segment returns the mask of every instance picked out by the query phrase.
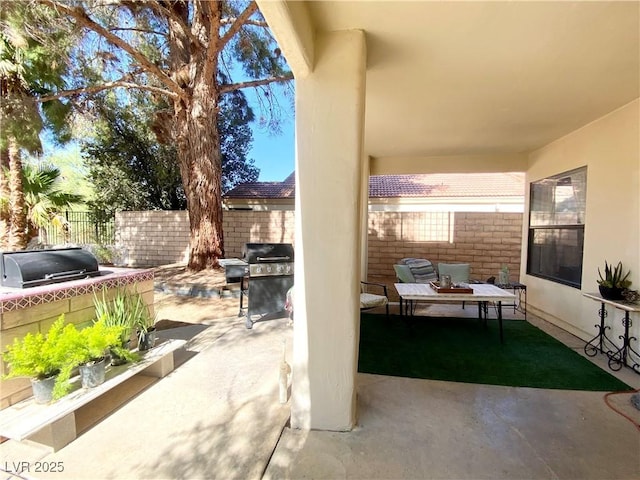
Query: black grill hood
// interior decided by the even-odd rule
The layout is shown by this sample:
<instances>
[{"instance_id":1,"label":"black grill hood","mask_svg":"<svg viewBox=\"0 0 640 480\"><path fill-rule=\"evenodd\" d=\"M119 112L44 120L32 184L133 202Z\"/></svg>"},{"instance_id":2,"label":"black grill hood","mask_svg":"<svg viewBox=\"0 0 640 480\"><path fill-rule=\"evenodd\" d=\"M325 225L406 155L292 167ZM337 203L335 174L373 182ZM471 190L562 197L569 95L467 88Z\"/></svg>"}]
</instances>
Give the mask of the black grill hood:
<instances>
[{"instance_id":1,"label":"black grill hood","mask_svg":"<svg viewBox=\"0 0 640 480\"><path fill-rule=\"evenodd\" d=\"M250 264L257 263L282 262L294 262L294 250L292 244L284 243L246 243L243 248L242 252L244 261Z\"/></svg>"},{"instance_id":2,"label":"black grill hood","mask_svg":"<svg viewBox=\"0 0 640 480\"><path fill-rule=\"evenodd\" d=\"M5 287L26 288L49 284L62 282L100 275L97 258L89 252L80 248L66 248L62 249L38 250L10 252L0 252L0 284Z\"/></svg>"}]
</instances>

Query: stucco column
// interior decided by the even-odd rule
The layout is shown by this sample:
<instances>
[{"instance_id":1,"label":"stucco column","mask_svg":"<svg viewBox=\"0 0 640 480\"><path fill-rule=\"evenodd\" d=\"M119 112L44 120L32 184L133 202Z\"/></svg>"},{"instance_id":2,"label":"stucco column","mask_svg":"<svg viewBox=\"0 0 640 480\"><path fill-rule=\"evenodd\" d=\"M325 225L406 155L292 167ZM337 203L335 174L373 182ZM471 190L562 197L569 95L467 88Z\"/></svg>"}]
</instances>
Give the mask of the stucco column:
<instances>
[{"instance_id":1,"label":"stucco column","mask_svg":"<svg viewBox=\"0 0 640 480\"><path fill-rule=\"evenodd\" d=\"M316 38L316 64L312 73L296 82L296 223L295 303L292 401L291 422L293 428L348 431L355 425L355 385L359 323L360 230L361 182L366 52L364 33L360 31L321 33Z\"/></svg>"},{"instance_id":2,"label":"stucco column","mask_svg":"<svg viewBox=\"0 0 640 480\"><path fill-rule=\"evenodd\" d=\"M360 186L360 193L361 197L360 202L360 243L361 247L360 260L360 277L363 281L367 281L368 269L368 209L369 185L371 157L365 156L363 160L363 168L361 169Z\"/></svg>"}]
</instances>

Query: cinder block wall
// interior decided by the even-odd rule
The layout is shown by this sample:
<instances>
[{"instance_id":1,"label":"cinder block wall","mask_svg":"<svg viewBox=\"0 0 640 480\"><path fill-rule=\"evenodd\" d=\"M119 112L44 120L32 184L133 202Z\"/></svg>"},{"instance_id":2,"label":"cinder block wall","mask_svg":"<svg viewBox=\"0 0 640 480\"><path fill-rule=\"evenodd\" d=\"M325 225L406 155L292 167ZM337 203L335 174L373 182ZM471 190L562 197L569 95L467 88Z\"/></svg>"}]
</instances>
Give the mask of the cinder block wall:
<instances>
[{"instance_id":1,"label":"cinder block wall","mask_svg":"<svg viewBox=\"0 0 640 480\"><path fill-rule=\"evenodd\" d=\"M224 212L223 221L225 248L226 258L238 258L242 256L242 248L245 243L258 243L262 242L269 243L294 243L295 221L295 211L250 211L232 210Z\"/></svg>"},{"instance_id":2,"label":"cinder block wall","mask_svg":"<svg viewBox=\"0 0 640 480\"><path fill-rule=\"evenodd\" d=\"M184 262L188 260L189 246L189 226L188 213L184 211L134 211L130 212L117 212L116 217L116 244L124 249L126 265L134 267L149 267ZM294 211L250 211L232 210L224 212L223 221L225 252L227 258L241 257L243 244L251 242L294 243Z\"/></svg>"},{"instance_id":3,"label":"cinder block wall","mask_svg":"<svg viewBox=\"0 0 640 480\"><path fill-rule=\"evenodd\" d=\"M149 267L182 262L186 262L188 258L189 230L188 212L184 211L128 211L124 212L117 212L115 217L116 245L123 250L125 265L133 267Z\"/></svg>"},{"instance_id":4,"label":"cinder block wall","mask_svg":"<svg viewBox=\"0 0 640 480\"><path fill-rule=\"evenodd\" d=\"M502 265L508 266L512 281L519 278L523 215L519 213L384 212L370 212L368 223L368 280L388 284L390 295L396 294L391 285L395 282L394 263L405 257L425 258L434 262L470 263L472 279L485 280L492 275L497 277ZM118 245L125 248L131 266L156 266L187 261L189 233L188 214L183 211L166 212L152 211L148 212L122 212L117 214L116 222ZM294 243L294 211L247 211L233 210L223 212L226 258L241 257L243 245L248 242L274 242Z\"/></svg>"},{"instance_id":5,"label":"cinder block wall","mask_svg":"<svg viewBox=\"0 0 640 480\"><path fill-rule=\"evenodd\" d=\"M395 273L392 266L405 257L425 258L434 263L470 263L471 279L484 280L491 276L498 277L498 273L504 264L508 267L510 280L519 280L523 214L519 213L446 213L441 214L405 212L369 212L368 254L368 280L387 284L390 287L395 283ZM389 295L395 296L394 288L389 288Z\"/></svg>"}]
</instances>

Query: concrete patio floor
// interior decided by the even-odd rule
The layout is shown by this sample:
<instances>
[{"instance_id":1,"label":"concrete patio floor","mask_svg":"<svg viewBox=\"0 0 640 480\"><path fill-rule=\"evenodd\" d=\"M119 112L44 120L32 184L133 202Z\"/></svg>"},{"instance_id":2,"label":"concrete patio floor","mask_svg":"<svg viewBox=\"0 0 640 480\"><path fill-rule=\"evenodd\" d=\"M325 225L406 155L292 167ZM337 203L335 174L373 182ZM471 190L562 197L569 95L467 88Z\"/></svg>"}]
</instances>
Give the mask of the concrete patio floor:
<instances>
[{"instance_id":1,"label":"concrete patio floor","mask_svg":"<svg viewBox=\"0 0 640 480\"><path fill-rule=\"evenodd\" d=\"M268 480L309 478L340 479L640 479L640 432L631 421L606 405L603 392L589 392L493 386L358 374L358 421L355 429L347 433L285 429L264 475ZM526 319L583 355L584 341L530 314ZM459 305L421 307L416 313L434 316L476 316L476 308L461 309ZM609 403L640 425L640 412L630 405L631 393L610 395ZM635 389L640 388L640 376L627 368L615 373L608 369L605 355L589 359ZM522 314L505 308L505 318L524 319Z\"/></svg>"},{"instance_id":2,"label":"concrete patio floor","mask_svg":"<svg viewBox=\"0 0 640 480\"><path fill-rule=\"evenodd\" d=\"M358 385L359 426L350 433L285 430L265 474L266 479L307 478L364 479L631 479L640 477L640 435L632 424L608 409L601 393L502 387L388 377L360 374Z\"/></svg>"},{"instance_id":3,"label":"concrete patio floor","mask_svg":"<svg viewBox=\"0 0 640 480\"><path fill-rule=\"evenodd\" d=\"M0 444L0 468L8 473L1 478L116 479L283 479L288 478L431 479L522 478L529 479L640 479L640 433L632 423L606 405L603 392L583 392L490 386L358 374L358 424L352 432L295 431L288 427L289 406L278 403L277 379L283 339L287 341L287 359L291 359L292 328L284 318L255 323L253 330L245 329L243 320L236 316L238 300L156 295L159 318L172 322L190 322L161 332L165 336L189 339L173 373L149 386L126 382L126 388L106 397L103 403L93 402L83 413L90 424L118 404L122 404L56 454L40 446L10 441ZM555 335L579 352L585 343L529 315L528 320ZM61 462L63 473L35 473L36 461ZM640 414L628 405L629 393L611 400L639 423ZM477 310L454 305L428 311L435 316L456 308L455 315L474 315ZM640 388L640 376L627 369L614 374L634 388ZM16 471L18 461L30 470Z\"/></svg>"}]
</instances>

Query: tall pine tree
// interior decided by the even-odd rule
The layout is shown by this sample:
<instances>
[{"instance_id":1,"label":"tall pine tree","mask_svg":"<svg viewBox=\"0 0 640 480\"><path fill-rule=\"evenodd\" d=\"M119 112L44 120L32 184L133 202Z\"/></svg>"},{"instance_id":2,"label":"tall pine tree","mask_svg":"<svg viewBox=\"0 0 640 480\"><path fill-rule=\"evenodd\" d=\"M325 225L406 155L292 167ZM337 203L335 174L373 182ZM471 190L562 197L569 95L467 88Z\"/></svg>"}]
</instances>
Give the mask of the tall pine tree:
<instances>
[{"instance_id":1,"label":"tall pine tree","mask_svg":"<svg viewBox=\"0 0 640 480\"><path fill-rule=\"evenodd\" d=\"M94 187L95 197L89 204L96 218L109 218L118 210L184 210L187 206L179 171L175 145L170 142L160 144L158 137L163 138L164 132L154 133L154 117L160 106L153 103L147 92L136 91L126 95L114 95L112 91L94 102L94 115L90 135L80 140L85 164L89 166L89 176ZM249 123L255 118L241 90L222 97L218 119L221 139L222 165L222 192L226 191L240 183L257 181L259 171L247 156L253 136Z\"/></svg>"},{"instance_id":2,"label":"tall pine tree","mask_svg":"<svg viewBox=\"0 0 640 480\"><path fill-rule=\"evenodd\" d=\"M271 85L286 83L293 78L269 30L254 1L150 0L142 2L122 1L103 2L79 1L72 4L54 0L31 0L52 9L68 19L70 32L79 29L86 34L80 47L74 53L73 64L79 70L71 78L77 82L73 88L58 92L56 96L75 95L77 100L110 88L137 88L146 90L167 102L167 109L158 116L158 122L176 145L178 162L190 220L190 248L188 266L194 270L217 266L217 260L224 256L222 221L222 137L218 120L223 96L248 87L258 88L268 109L277 109L276 96L269 91ZM236 72L232 67L239 62L244 75L240 81L232 81Z\"/></svg>"}]
</instances>

